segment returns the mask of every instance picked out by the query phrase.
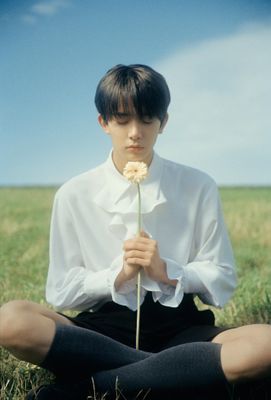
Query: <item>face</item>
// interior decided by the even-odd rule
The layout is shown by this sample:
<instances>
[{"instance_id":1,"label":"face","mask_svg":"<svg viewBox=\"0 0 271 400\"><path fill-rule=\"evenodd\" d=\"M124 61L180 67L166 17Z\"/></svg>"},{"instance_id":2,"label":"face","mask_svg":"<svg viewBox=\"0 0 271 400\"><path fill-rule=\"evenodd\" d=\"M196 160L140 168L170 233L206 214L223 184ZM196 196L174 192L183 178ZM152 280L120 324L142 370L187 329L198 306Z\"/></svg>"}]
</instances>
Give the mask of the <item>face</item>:
<instances>
[{"instance_id":1,"label":"face","mask_svg":"<svg viewBox=\"0 0 271 400\"><path fill-rule=\"evenodd\" d=\"M132 113L124 113L120 112L118 115L107 122L105 122L99 114L98 120L104 131L111 136L113 151L113 160L117 169L122 173L124 167L128 161L144 161L148 166L151 162L153 155L153 148L159 133L161 133L167 122L167 116L163 122L163 123L156 117L152 118L146 117L141 119L136 115Z\"/></svg>"}]
</instances>

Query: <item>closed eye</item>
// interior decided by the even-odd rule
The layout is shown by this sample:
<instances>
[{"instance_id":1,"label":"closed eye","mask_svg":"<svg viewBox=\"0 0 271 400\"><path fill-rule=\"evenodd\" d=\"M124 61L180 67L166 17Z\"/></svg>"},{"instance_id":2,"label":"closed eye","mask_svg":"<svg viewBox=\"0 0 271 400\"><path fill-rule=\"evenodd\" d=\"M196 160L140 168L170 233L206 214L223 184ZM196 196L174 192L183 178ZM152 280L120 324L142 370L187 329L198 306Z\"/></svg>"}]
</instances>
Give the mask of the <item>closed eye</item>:
<instances>
[{"instance_id":1,"label":"closed eye","mask_svg":"<svg viewBox=\"0 0 271 400\"><path fill-rule=\"evenodd\" d=\"M117 123L122 125L126 124L130 121L131 117L129 114L121 113L118 114L114 117L116 118L114 118Z\"/></svg>"},{"instance_id":2,"label":"closed eye","mask_svg":"<svg viewBox=\"0 0 271 400\"><path fill-rule=\"evenodd\" d=\"M151 124L153 122L153 118L149 117L143 117L142 120L143 123L146 124Z\"/></svg>"}]
</instances>

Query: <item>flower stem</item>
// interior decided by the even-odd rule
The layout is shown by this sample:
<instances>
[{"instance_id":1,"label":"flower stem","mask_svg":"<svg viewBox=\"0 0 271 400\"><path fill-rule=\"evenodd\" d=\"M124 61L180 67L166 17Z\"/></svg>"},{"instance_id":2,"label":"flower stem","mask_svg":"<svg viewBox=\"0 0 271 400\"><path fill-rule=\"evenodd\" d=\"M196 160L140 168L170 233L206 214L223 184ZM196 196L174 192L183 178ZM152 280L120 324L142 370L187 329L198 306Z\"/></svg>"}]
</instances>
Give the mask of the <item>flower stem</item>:
<instances>
[{"instance_id":1,"label":"flower stem","mask_svg":"<svg viewBox=\"0 0 271 400\"><path fill-rule=\"evenodd\" d=\"M138 219L137 223L138 221L137 228L137 236L140 236L142 222L141 224L141 197L140 184L138 183L137 182L138 199Z\"/></svg>"},{"instance_id":2,"label":"flower stem","mask_svg":"<svg viewBox=\"0 0 271 400\"><path fill-rule=\"evenodd\" d=\"M140 326L140 308L141 288L141 274L139 270L137 277L137 310L136 329L136 349L139 350L139 346ZM138 238L140 236L141 228L141 196L140 187L139 183L137 183L138 197L138 219L137 230L137 234Z\"/></svg>"},{"instance_id":3,"label":"flower stem","mask_svg":"<svg viewBox=\"0 0 271 400\"><path fill-rule=\"evenodd\" d=\"M137 312L136 329L136 350L139 350L139 345L140 327L140 300L141 282L141 272L138 272L137 279Z\"/></svg>"}]
</instances>

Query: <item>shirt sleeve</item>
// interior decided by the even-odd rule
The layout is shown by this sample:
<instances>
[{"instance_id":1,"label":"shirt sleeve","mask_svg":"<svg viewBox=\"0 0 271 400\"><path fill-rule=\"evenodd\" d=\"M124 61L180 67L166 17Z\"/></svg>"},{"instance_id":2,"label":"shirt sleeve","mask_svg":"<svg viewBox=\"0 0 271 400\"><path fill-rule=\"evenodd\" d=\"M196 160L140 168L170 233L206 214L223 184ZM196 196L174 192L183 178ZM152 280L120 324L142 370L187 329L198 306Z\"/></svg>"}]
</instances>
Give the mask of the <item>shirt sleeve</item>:
<instances>
[{"instance_id":1,"label":"shirt sleeve","mask_svg":"<svg viewBox=\"0 0 271 400\"><path fill-rule=\"evenodd\" d=\"M105 268L95 265L90 265L86 268L84 264L79 238L76 232L76 227L74 222L71 208L67 199L57 193L54 202L52 214L50 234L50 260L46 288L46 300L58 310L72 309L79 310L94 309L106 302L113 299L120 304L136 304L134 299L136 295L136 287L134 282L128 282L126 286L121 293L116 293L114 286L115 280L122 266L122 253L114 259L109 267Z\"/></svg>"},{"instance_id":2,"label":"shirt sleeve","mask_svg":"<svg viewBox=\"0 0 271 400\"><path fill-rule=\"evenodd\" d=\"M169 278L177 281L176 287L155 282L143 282L148 289L153 291L154 300L158 300L161 304L172 307L177 307L182 300L184 293L191 293L196 294L204 303L218 307L223 307L231 297L236 286L237 281L232 250L223 218L220 201L216 185L213 183L202 200L198 208L194 235L195 255L192 260L185 265L181 265L175 260L161 256L165 261L167 265L167 273Z\"/></svg>"}]
</instances>

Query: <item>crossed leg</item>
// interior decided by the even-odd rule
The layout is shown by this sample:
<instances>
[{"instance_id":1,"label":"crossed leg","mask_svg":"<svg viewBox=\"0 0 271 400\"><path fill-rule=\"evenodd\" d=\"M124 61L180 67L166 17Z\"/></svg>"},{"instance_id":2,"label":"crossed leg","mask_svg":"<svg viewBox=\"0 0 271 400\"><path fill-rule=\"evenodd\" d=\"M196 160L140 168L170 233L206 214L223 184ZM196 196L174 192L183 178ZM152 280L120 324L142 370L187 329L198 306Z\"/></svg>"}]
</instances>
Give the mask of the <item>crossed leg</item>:
<instances>
[{"instance_id":1,"label":"crossed leg","mask_svg":"<svg viewBox=\"0 0 271 400\"><path fill-rule=\"evenodd\" d=\"M222 368L226 377L229 382L238 382L250 379L257 379L271 376L271 326L266 324L253 324L227 330L217 335L213 340L214 343L218 343L222 345L221 350L221 360Z\"/></svg>"},{"instance_id":2,"label":"crossed leg","mask_svg":"<svg viewBox=\"0 0 271 400\"><path fill-rule=\"evenodd\" d=\"M56 323L67 325L74 325L70 320L44 306L34 302L22 300L14 300L3 305L0 309L0 345L10 351L17 358L31 363L39 365L43 360L48 352L54 337Z\"/></svg>"},{"instance_id":3,"label":"crossed leg","mask_svg":"<svg viewBox=\"0 0 271 400\"><path fill-rule=\"evenodd\" d=\"M51 346L55 333L55 329L56 323L67 325L74 325L71 321L44 306L28 301L15 300L3 305L0 309L0 345L8 349L12 354L18 358L38 365L42 363ZM214 343L221 344L221 365L226 378L230 382L237 382L249 379L256 379L268 376L271 376L271 326L263 324L255 324L232 329L222 332L213 339Z\"/></svg>"}]
</instances>

